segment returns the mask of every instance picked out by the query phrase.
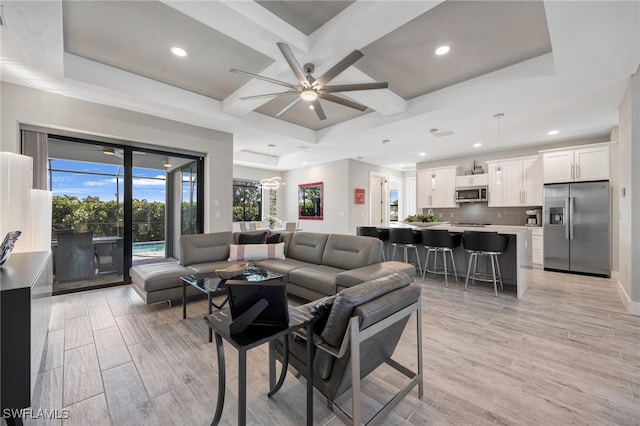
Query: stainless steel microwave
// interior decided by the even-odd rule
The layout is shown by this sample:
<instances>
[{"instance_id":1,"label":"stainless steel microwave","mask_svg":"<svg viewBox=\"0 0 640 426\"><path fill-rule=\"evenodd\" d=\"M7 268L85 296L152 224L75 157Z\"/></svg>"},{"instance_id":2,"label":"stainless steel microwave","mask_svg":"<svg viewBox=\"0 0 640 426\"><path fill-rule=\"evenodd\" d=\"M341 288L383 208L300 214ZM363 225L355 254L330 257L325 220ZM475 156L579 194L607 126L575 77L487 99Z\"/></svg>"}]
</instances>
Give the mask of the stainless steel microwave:
<instances>
[{"instance_id":1,"label":"stainless steel microwave","mask_svg":"<svg viewBox=\"0 0 640 426\"><path fill-rule=\"evenodd\" d=\"M482 186L480 187L458 188L456 190L456 203L473 202L484 202L488 201L487 196L487 186Z\"/></svg>"}]
</instances>

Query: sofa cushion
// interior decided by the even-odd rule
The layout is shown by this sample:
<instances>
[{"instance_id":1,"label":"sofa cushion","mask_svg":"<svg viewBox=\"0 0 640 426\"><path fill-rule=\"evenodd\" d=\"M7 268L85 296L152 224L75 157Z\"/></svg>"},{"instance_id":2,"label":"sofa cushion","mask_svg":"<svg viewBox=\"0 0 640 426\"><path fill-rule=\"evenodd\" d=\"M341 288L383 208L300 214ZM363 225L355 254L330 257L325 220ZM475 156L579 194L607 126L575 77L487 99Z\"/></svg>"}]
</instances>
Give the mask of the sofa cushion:
<instances>
[{"instance_id":1,"label":"sofa cushion","mask_svg":"<svg viewBox=\"0 0 640 426\"><path fill-rule=\"evenodd\" d=\"M344 269L353 269L379 262L382 260L382 254L383 244L379 239L371 237L335 234L330 234L327 240L322 258L322 264Z\"/></svg>"},{"instance_id":2,"label":"sofa cushion","mask_svg":"<svg viewBox=\"0 0 640 426\"><path fill-rule=\"evenodd\" d=\"M289 282L296 285L314 290L323 294L332 295L336 293L335 276L344 270L326 265L315 265L309 264L307 266L293 270L289 274Z\"/></svg>"},{"instance_id":3,"label":"sofa cushion","mask_svg":"<svg viewBox=\"0 0 640 426\"><path fill-rule=\"evenodd\" d=\"M180 287L182 283L180 276L193 274L194 270L180 265L175 262L168 261L150 264L140 265L130 268L130 277L135 284L147 292L151 292L169 288Z\"/></svg>"},{"instance_id":4,"label":"sofa cushion","mask_svg":"<svg viewBox=\"0 0 640 426\"><path fill-rule=\"evenodd\" d=\"M268 231L259 231L254 233L250 233L242 232L238 234L237 240L238 244L266 244L268 236Z\"/></svg>"},{"instance_id":5,"label":"sofa cushion","mask_svg":"<svg viewBox=\"0 0 640 426\"><path fill-rule=\"evenodd\" d=\"M305 232L295 232L292 237L288 245L286 254L287 258L291 258L302 261L314 264L322 264L322 258L328 236L328 234Z\"/></svg>"},{"instance_id":6,"label":"sofa cushion","mask_svg":"<svg viewBox=\"0 0 640 426\"><path fill-rule=\"evenodd\" d=\"M193 264L203 263L222 260L226 260L229 256L229 246L233 241L233 234L230 232L220 232L216 233L187 235L180 236L180 264L187 266Z\"/></svg>"},{"instance_id":7,"label":"sofa cushion","mask_svg":"<svg viewBox=\"0 0 640 426\"><path fill-rule=\"evenodd\" d=\"M218 269L223 269L235 264L240 263L245 263L240 261L236 262L231 262L227 260L223 260L221 261L207 262L189 265L189 268L194 270L196 273L200 274L213 272Z\"/></svg>"},{"instance_id":8,"label":"sofa cushion","mask_svg":"<svg viewBox=\"0 0 640 426\"><path fill-rule=\"evenodd\" d=\"M415 266L411 264L397 261L388 261L386 262L376 263L366 266L341 272L336 277L336 283L338 289L351 287L361 283L367 281L396 272L403 272L410 276L415 276Z\"/></svg>"},{"instance_id":9,"label":"sofa cushion","mask_svg":"<svg viewBox=\"0 0 640 426\"><path fill-rule=\"evenodd\" d=\"M289 273L294 270L308 265L308 263L301 261L293 259L286 258L284 259L279 259L257 260L252 262L258 267L265 269L269 271L283 275L283 279L285 282L289 282Z\"/></svg>"},{"instance_id":10,"label":"sofa cushion","mask_svg":"<svg viewBox=\"0 0 640 426\"><path fill-rule=\"evenodd\" d=\"M230 247L229 261L246 261L272 259L284 259L284 243L279 243L275 244L253 244L241 245L231 244Z\"/></svg>"},{"instance_id":11,"label":"sofa cushion","mask_svg":"<svg viewBox=\"0 0 640 426\"><path fill-rule=\"evenodd\" d=\"M365 282L353 287L348 288L338 293L325 327L321 337L330 345L336 347L340 346L344 336L355 307L374 299L399 288L406 286L413 281L413 277L401 272L394 272L394 273Z\"/></svg>"}]
</instances>

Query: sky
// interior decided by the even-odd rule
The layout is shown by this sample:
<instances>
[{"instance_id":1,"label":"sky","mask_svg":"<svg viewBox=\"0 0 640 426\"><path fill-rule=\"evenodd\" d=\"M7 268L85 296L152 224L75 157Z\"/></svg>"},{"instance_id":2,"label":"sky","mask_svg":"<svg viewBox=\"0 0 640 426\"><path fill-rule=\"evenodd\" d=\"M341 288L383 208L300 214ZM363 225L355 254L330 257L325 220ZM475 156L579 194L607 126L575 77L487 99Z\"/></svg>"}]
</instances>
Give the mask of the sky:
<instances>
[{"instance_id":1,"label":"sky","mask_svg":"<svg viewBox=\"0 0 640 426\"><path fill-rule=\"evenodd\" d=\"M102 201L116 200L116 175L119 166L114 165L82 162L59 160L52 160L51 165L53 169L51 183L54 196L70 195L83 199L88 196L97 197ZM134 167L133 198L141 200L165 202L165 172L161 170L153 170ZM120 200L123 200L123 167L120 167ZM76 172L88 172L93 174L58 172L54 170L64 170Z\"/></svg>"}]
</instances>

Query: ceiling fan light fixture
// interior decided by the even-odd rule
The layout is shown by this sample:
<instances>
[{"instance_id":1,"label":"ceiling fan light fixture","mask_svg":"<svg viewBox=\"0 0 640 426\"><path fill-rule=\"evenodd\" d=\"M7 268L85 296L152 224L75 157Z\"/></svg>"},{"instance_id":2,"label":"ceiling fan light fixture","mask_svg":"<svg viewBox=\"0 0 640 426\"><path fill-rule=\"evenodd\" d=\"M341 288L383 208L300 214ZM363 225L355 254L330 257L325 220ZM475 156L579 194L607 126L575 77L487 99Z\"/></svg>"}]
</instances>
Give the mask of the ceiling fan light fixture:
<instances>
[{"instance_id":1,"label":"ceiling fan light fixture","mask_svg":"<svg viewBox=\"0 0 640 426\"><path fill-rule=\"evenodd\" d=\"M187 55L187 54L186 50L181 47L177 46L174 46L170 48L170 50L175 56L182 57L186 57Z\"/></svg>"},{"instance_id":2,"label":"ceiling fan light fixture","mask_svg":"<svg viewBox=\"0 0 640 426\"><path fill-rule=\"evenodd\" d=\"M316 100L318 97L318 93L313 90L303 90L300 95L302 100L311 102Z\"/></svg>"},{"instance_id":3,"label":"ceiling fan light fixture","mask_svg":"<svg viewBox=\"0 0 640 426\"><path fill-rule=\"evenodd\" d=\"M447 54L450 50L450 46L446 45L444 45L439 47L435 50L435 54L438 55L443 55Z\"/></svg>"}]
</instances>

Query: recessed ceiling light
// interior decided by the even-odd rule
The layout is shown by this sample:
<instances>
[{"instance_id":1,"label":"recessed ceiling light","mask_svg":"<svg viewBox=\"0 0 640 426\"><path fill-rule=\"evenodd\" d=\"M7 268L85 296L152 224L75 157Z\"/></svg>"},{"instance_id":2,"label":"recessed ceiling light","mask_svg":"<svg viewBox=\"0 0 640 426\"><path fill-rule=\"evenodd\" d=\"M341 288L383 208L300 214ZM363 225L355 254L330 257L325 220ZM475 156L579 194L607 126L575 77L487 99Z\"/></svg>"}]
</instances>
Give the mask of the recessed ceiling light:
<instances>
[{"instance_id":1,"label":"recessed ceiling light","mask_svg":"<svg viewBox=\"0 0 640 426\"><path fill-rule=\"evenodd\" d=\"M176 46L175 46L170 49L173 54L179 57L186 57L187 55L187 54L186 50L180 47Z\"/></svg>"},{"instance_id":2,"label":"recessed ceiling light","mask_svg":"<svg viewBox=\"0 0 640 426\"><path fill-rule=\"evenodd\" d=\"M439 47L435 50L435 54L438 55L442 55L447 54L450 50L450 46L446 45L444 45Z\"/></svg>"},{"instance_id":3,"label":"recessed ceiling light","mask_svg":"<svg viewBox=\"0 0 640 426\"><path fill-rule=\"evenodd\" d=\"M552 130L548 132L548 135L552 136L555 135L556 135L560 132L557 130Z\"/></svg>"},{"instance_id":4,"label":"recessed ceiling light","mask_svg":"<svg viewBox=\"0 0 640 426\"><path fill-rule=\"evenodd\" d=\"M314 106L315 105L311 104L307 107L311 110L314 110Z\"/></svg>"},{"instance_id":5,"label":"recessed ceiling light","mask_svg":"<svg viewBox=\"0 0 640 426\"><path fill-rule=\"evenodd\" d=\"M481 147L482 145L482 143L474 143L473 146L475 148Z\"/></svg>"},{"instance_id":6,"label":"recessed ceiling light","mask_svg":"<svg viewBox=\"0 0 640 426\"><path fill-rule=\"evenodd\" d=\"M304 162L303 160L302 165L306 165L309 163L305 161Z\"/></svg>"},{"instance_id":7,"label":"recessed ceiling light","mask_svg":"<svg viewBox=\"0 0 640 426\"><path fill-rule=\"evenodd\" d=\"M425 152L421 152L420 154L419 152L419 156L426 156L426 153Z\"/></svg>"}]
</instances>

